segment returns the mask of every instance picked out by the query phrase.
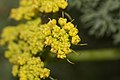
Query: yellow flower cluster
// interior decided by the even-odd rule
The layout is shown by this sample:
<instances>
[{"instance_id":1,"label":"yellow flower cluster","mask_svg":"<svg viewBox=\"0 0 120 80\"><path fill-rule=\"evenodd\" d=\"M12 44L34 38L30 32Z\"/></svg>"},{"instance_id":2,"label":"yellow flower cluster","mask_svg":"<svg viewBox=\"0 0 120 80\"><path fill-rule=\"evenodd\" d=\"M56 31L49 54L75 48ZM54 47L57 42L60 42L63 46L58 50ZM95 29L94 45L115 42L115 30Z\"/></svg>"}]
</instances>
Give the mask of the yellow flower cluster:
<instances>
[{"instance_id":1,"label":"yellow flower cluster","mask_svg":"<svg viewBox=\"0 0 120 80\"><path fill-rule=\"evenodd\" d=\"M58 21L54 19L50 20L47 24L41 24L41 19L37 18L37 19L26 22L28 23L21 24L15 27L8 27L4 29L1 38L2 38L1 40L2 44L8 43L8 49L5 53L5 57L8 58L9 62L13 64L13 70L12 72L14 76L17 76L17 74L20 78L20 80L26 80L30 79L33 80L37 80L43 78L48 77L50 73L50 70L46 68L43 68L44 64L43 63L38 57L33 57L35 56L39 53L41 54L43 50L47 48L47 46L50 46L50 52L54 53L58 56L56 57L63 59L67 57L65 56L71 52L72 52L71 45L72 44L77 45L80 41L80 37L76 34L78 33L78 29L70 22L69 21L68 23L66 18L59 18Z\"/></svg>"},{"instance_id":2,"label":"yellow flower cluster","mask_svg":"<svg viewBox=\"0 0 120 80\"><path fill-rule=\"evenodd\" d=\"M12 26L7 26L9 27L6 27L3 31L1 35L2 40L0 40L0 45L3 45L14 40L17 40L18 33L18 29L16 27Z\"/></svg>"},{"instance_id":3,"label":"yellow flower cluster","mask_svg":"<svg viewBox=\"0 0 120 80\"><path fill-rule=\"evenodd\" d=\"M67 22L67 19L65 18L59 18L57 22L55 19L50 20L47 24L41 24L41 20L39 19L32 20L27 22L27 23L19 25L16 27L13 28L18 29L20 30L16 31L17 32L17 36L14 37L18 38L17 43L12 42L10 39L8 39L8 41L10 44L8 45L8 49L10 46L10 49L8 50L10 50L17 53L23 53L19 51L21 51L29 53L32 55L36 55L38 53L43 51L43 48L46 48L46 46L50 46L51 47L50 51L53 53L56 53L57 57L57 58L61 58L62 59L66 58L66 55L70 53L71 51L72 53L72 49L70 49L71 45L72 44L77 45L81 40L79 36L77 35L78 31L78 30L71 22ZM10 38L7 35L3 36L1 37L3 37L2 41L6 40L7 39L5 38ZM5 31L9 31L8 30L4 30L3 34L4 35L4 33L8 33ZM12 32L7 34L13 34L11 33L16 32L14 31ZM14 51L14 46L15 48L16 49L17 47L17 50ZM7 52L7 54L9 54L12 52ZM11 40L15 41L14 39ZM10 29L8 28L7 28L5 29ZM12 58L10 59L15 59L13 58ZM21 29L22 27L22 31ZM16 52L17 51L19 52Z\"/></svg>"},{"instance_id":4,"label":"yellow flower cluster","mask_svg":"<svg viewBox=\"0 0 120 80\"><path fill-rule=\"evenodd\" d=\"M21 80L41 80L43 77L43 79L47 77L49 77L50 73L50 70L46 68L44 68L44 64L40 59L39 57L27 57L29 56L26 57L23 55L19 57L18 60L18 62L20 58L20 60L19 64L14 64L12 69L12 73L15 77L16 76L18 75L20 79Z\"/></svg>"},{"instance_id":5,"label":"yellow flower cluster","mask_svg":"<svg viewBox=\"0 0 120 80\"><path fill-rule=\"evenodd\" d=\"M19 35L20 39L21 39L25 41L27 41L25 42L29 44L29 48L32 54L36 55L38 51L39 52L43 51L44 44L43 44L45 37L46 36L42 33L40 25L41 25L41 20L39 19L34 19L36 20L29 21L25 24L24 25L22 29L22 31L21 29L19 33L21 34Z\"/></svg>"},{"instance_id":6,"label":"yellow flower cluster","mask_svg":"<svg viewBox=\"0 0 120 80\"><path fill-rule=\"evenodd\" d=\"M8 46L8 48L6 52L5 51L5 56L9 61L12 65L13 63L12 73L14 76L18 76L20 79L21 80L40 80L50 76L50 70L46 68L45 68L44 64L41 60L40 58L44 56L45 51L49 50L48 53L55 53L57 57L58 58L62 59L66 58L68 54L72 52L71 45L77 45L81 40L79 36L78 35L78 29L70 22L68 22L66 18L58 18L58 20L54 19L50 20L48 23L44 23L43 25L41 18L40 17L40 13L52 13L59 11L59 9L64 9L66 8L68 4L66 0L20 0L20 7L16 8L17 9L12 9L11 14L11 18L13 18L16 20L27 19L28 21L24 23L20 24L16 26L9 26L4 29L1 35L0 40L0 45L4 45L7 44Z\"/></svg>"},{"instance_id":7,"label":"yellow flower cluster","mask_svg":"<svg viewBox=\"0 0 120 80\"><path fill-rule=\"evenodd\" d=\"M23 42L19 41L19 43L11 42L9 43L8 48L8 49L5 53L5 57L8 58L10 63L14 64L18 63L17 60L18 62L18 57L22 55L20 54L24 54L23 53L27 55L24 55L25 57L30 56L32 55L28 53L30 52L27 51L28 46L27 43L26 43L22 41ZM24 45L23 46L23 44L24 44Z\"/></svg>"},{"instance_id":8,"label":"yellow flower cluster","mask_svg":"<svg viewBox=\"0 0 120 80\"><path fill-rule=\"evenodd\" d=\"M41 30L38 29L40 29L41 19L36 19L32 21L28 21L27 23L18 25L19 26L6 27L3 31L2 36L1 34L1 38L0 42L2 46L3 45L7 43L8 45L8 49L5 53L5 57L8 58L9 62L14 65L13 66L12 74L15 76L19 76L20 80L29 80L27 79L34 80L41 80L39 79L49 77L50 73L50 70L46 68L44 68L44 64L40 59L40 57L35 57L37 53L38 52L42 51L41 48L43 48L42 43L43 41L41 40L46 38L42 38Z\"/></svg>"},{"instance_id":9,"label":"yellow flower cluster","mask_svg":"<svg viewBox=\"0 0 120 80\"><path fill-rule=\"evenodd\" d=\"M80 37L76 34L78 33L78 29L75 27L74 26L71 22L67 22L67 19L65 18L59 18L57 22L55 19L50 20L46 26L45 24L45 27L43 31L43 32L46 36L45 45L50 46L51 48L51 50L49 50L53 53L56 53L57 54L57 58L61 58L62 59L66 58L66 55L70 53L71 52L72 52L71 48L70 50L71 44L77 45L80 41Z\"/></svg>"},{"instance_id":10,"label":"yellow flower cluster","mask_svg":"<svg viewBox=\"0 0 120 80\"><path fill-rule=\"evenodd\" d=\"M20 4L18 5L21 5L17 8L12 9L11 14L11 18L14 18L15 20L28 19L26 20L32 19L32 18L37 16L38 15L42 12L43 14L43 12L48 13L54 12L52 13L59 11L59 8L64 9L67 7L68 3L67 4L66 0L20 0Z\"/></svg>"},{"instance_id":11,"label":"yellow flower cluster","mask_svg":"<svg viewBox=\"0 0 120 80\"><path fill-rule=\"evenodd\" d=\"M6 51L5 56L5 57L9 59L9 61L13 64L12 73L15 77L16 76L18 75L20 79L21 80L30 80L28 79L33 80L41 80L39 79L49 77L50 73L50 70L46 68L44 68L44 64L40 59L40 57L35 57L30 54L29 50L28 46L29 47L27 43L22 41L17 42L19 43L11 42L9 43L8 47L8 51Z\"/></svg>"}]
</instances>

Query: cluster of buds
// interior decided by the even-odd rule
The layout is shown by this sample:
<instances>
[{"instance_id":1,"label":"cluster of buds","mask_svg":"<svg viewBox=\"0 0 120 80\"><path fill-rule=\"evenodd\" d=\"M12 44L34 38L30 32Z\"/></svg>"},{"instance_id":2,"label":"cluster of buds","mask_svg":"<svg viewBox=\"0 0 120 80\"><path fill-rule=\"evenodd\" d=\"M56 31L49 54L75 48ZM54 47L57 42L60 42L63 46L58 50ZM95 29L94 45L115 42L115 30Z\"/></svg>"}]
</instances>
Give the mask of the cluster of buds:
<instances>
[{"instance_id":1,"label":"cluster of buds","mask_svg":"<svg viewBox=\"0 0 120 80\"><path fill-rule=\"evenodd\" d=\"M40 80L46 78L50 76L50 70L46 68L45 67L41 57L44 55L44 51L47 50L45 51L49 50L48 52L49 54L48 55L52 53L56 54L56 57L62 59L68 58L67 57L67 55L71 53L73 51L71 48L72 45L78 45L78 44L81 40L79 36L78 35L78 30L75 25L71 22L68 22L66 18L61 17L57 19L51 19L46 23L42 23L42 19L37 15L40 13L49 13L54 12L52 13L59 11L60 7L61 9L65 9L68 4L66 1L67 0L20 0L20 7L16 8L17 9L12 9L11 17L17 20L18 20L24 19L29 20L21 24L14 26L10 26L5 28L1 34L0 45L8 45L8 48L6 52L5 51L5 56L9 61L12 65L13 63L12 73L14 76L18 76L20 79L21 80Z\"/></svg>"},{"instance_id":2,"label":"cluster of buds","mask_svg":"<svg viewBox=\"0 0 120 80\"><path fill-rule=\"evenodd\" d=\"M24 54L20 56L19 56L18 60L18 64L13 65L12 72L13 76L17 76L17 74L20 78L20 80L41 80L43 77L43 79L47 77L49 77L50 73L50 70L46 68L44 68L44 64L40 59L39 57L29 57Z\"/></svg>"},{"instance_id":3,"label":"cluster of buds","mask_svg":"<svg viewBox=\"0 0 120 80\"><path fill-rule=\"evenodd\" d=\"M58 11L60 10L58 9L65 9L67 7L68 3L67 4L66 0L20 0L20 4L18 5L21 5L17 8L12 9L11 14L11 18L14 18L16 20L27 19L28 20L34 18L32 17L37 17L37 15L39 15L41 13L49 13L53 12L54 13Z\"/></svg>"},{"instance_id":4,"label":"cluster of buds","mask_svg":"<svg viewBox=\"0 0 120 80\"><path fill-rule=\"evenodd\" d=\"M57 54L57 58L61 58L62 59L66 58L66 55L70 53L71 51L72 53L72 49L70 48L72 44L77 45L81 40L79 36L77 35L78 31L78 30L71 22L67 22L67 19L65 18L59 18L58 21L54 19L50 20L47 25L44 26L46 26L43 30L43 32L46 36L45 45L50 46L51 48L51 50L49 50L53 53L56 53Z\"/></svg>"}]
</instances>

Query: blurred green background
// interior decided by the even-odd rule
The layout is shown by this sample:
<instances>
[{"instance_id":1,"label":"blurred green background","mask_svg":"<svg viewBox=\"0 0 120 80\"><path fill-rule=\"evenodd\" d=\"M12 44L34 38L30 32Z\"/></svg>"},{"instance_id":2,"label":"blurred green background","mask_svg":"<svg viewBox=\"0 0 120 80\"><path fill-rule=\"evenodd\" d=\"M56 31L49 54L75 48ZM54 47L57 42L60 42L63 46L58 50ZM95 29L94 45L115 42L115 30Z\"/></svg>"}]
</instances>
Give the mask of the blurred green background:
<instances>
[{"instance_id":1,"label":"blurred green background","mask_svg":"<svg viewBox=\"0 0 120 80\"><path fill-rule=\"evenodd\" d=\"M71 16L74 20L74 24L77 24L77 28L80 30L79 34L82 40L81 44L82 43L86 43L89 45L85 46L73 46L74 49L80 54L79 56L74 54L72 54L68 56L71 61L75 63L76 64L71 64L64 60L65 61L57 60L49 61L47 67L51 69L51 71L52 77L56 78L59 80L120 80L120 39L119 41L120 35L119 36L120 29L120 0L69 0L68 1L70 4L68 8L66 10ZM8 17L11 9L15 7L17 7L18 3L19 0L0 0L0 35L1 33L3 28L7 26L8 25L14 25L18 23ZM12 77L11 70L11 66L8 61L4 58L4 48L2 47L0 47L0 80L17 80L16 78ZM103 10L106 4L113 6L113 7L115 8L110 8L110 9L114 9L109 11L109 7L104 11L107 11L108 10L107 14L103 13L104 16L109 15L108 17L104 18L101 20L100 16L93 15L92 14L97 13L102 10ZM107 28L108 29L104 29L105 25L104 27L103 24L97 23L96 20L98 20L98 22L102 21L106 21L104 23L107 24ZM114 6L117 3L113 3L116 1L118 3L119 3L117 7L115 7ZM109 20L105 20L109 18L110 18L111 21L109 23ZM111 23L115 21L119 21L115 23ZM104 32L100 35L99 34L100 32ZM85 24L90 24L88 25L87 25L87 29ZM97 24L96 23L100 25L94 26ZM116 31L112 30L115 28ZM112 28L109 26L112 25ZM113 16L116 15L117 13L117 16ZM91 14L92 16L92 18L91 19Z\"/></svg>"}]
</instances>

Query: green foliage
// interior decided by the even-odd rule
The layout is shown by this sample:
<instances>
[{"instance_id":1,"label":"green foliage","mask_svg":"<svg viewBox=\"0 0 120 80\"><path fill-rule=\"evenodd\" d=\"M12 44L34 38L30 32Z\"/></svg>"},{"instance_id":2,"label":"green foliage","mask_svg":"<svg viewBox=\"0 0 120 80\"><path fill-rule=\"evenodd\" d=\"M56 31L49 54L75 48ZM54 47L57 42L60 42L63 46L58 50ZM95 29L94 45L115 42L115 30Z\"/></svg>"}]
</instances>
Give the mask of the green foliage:
<instances>
[{"instance_id":1,"label":"green foliage","mask_svg":"<svg viewBox=\"0 0 120 80\"><path fill-rule=\"evenodd\" d=\"M98 37L102 37L106 35L108 36L112 36L114 39L114 43L116 43L120 42L120 37L119 39L120 33L120 27L119 29L120 23L120 0L69 0L70 4L71 7L68 8L75 7L76 7L77 10L81 12L80 19L82 21L83 27L85 27L89 29L89 34L92 35L96 35Z\"/></svg>"}]
</instances>

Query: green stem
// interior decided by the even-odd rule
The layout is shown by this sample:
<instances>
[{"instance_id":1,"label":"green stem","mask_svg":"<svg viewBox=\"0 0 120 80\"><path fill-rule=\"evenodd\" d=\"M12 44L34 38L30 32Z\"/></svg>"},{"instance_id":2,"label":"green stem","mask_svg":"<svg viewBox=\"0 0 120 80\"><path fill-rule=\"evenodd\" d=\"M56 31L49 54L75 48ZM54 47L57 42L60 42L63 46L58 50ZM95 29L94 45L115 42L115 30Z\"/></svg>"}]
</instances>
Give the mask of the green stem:
<instances>
[{"instance_id":1,"label":"green stem","mask_svg":"<svg viewBox=\"0 0 120 80\"><path fill-rule=\"evenodd\" d=\"M111 48L113 49L105 49L91 50L86 50L76 51L76 52L81 54L79 56L73 53L68 55L68 57L67 55L68 59L75 61L94 61L98 60L96 61L105 60L115 60L120 59L120 49L119 48L117 49Z\"/></svg>"}]
</instances>

